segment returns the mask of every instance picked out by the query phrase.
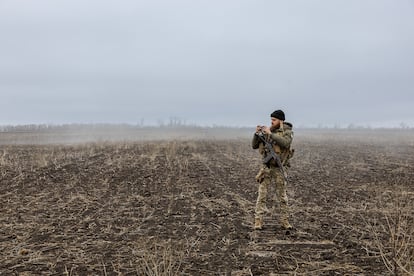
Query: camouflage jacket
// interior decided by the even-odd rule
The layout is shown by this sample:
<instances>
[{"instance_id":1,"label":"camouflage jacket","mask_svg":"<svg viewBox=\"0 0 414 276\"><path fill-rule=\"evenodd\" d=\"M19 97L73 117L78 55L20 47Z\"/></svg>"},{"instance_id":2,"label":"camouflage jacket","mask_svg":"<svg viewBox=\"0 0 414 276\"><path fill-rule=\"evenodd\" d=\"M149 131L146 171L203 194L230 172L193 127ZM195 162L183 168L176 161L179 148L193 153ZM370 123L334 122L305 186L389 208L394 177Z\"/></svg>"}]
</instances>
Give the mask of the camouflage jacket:
<instances>
[{"instance_id":1,"label":"camouflage jacket","mask_svg":"<svg viewBox=\"0 0 414 276\"><path fill-rule=\"evenodd\" d=\"M284 166L289 166L289 160L293 155L294 150L291 147L293 136L292 124L285 121L283 125L284 126L272 131L271 135L267 135L266 140L267 139L273 143L273 147L276 153L280 155L282 162ZM267 153L266 153L264 145L260 140L258 136L255 134L252 140L252 149L259 149L260 154L265 157Z\"/></svg>"}]
</instances>

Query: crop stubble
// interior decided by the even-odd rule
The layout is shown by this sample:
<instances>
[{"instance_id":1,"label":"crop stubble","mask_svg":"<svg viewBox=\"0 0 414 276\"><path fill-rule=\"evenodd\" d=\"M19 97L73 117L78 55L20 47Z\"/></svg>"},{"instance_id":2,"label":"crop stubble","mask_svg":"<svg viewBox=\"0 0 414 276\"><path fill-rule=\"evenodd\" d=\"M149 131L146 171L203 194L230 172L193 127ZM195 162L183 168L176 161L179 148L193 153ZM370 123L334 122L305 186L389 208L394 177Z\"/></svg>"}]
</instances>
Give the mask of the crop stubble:
<instances>
[{"instance_id":1,"label":"crop stubble","mask_svg":"<svg viewBox=\"0 0 414 276\"><path fill-rule=\"evenodd\" d=\"M158 269L159 275L168 271L191 275L294 275L374 275L389 273L381 254L392 255L392 247L386 225L395 222L397 208L403 216L401 227L408 233L413 225L413 195L414 149L410 142L354 141L350 143L348 139L315 138L299 135L295 142L296 151L291 167L288 188L294 231L287 233L278 225L278 213L274 198L269 198L269 213L265 219L265 229L260 232L252 231L252 224L257 188L254 177L260 165L258 153L250 149L250 139L220 140L168 140L156 142L107 142L72 145L3 145L0 152L1 184L0 207L0 274L9 275L41 274L48 275L137 275ZM405 269L413 269L409 259Z\"/></svg>"}]
</instances>

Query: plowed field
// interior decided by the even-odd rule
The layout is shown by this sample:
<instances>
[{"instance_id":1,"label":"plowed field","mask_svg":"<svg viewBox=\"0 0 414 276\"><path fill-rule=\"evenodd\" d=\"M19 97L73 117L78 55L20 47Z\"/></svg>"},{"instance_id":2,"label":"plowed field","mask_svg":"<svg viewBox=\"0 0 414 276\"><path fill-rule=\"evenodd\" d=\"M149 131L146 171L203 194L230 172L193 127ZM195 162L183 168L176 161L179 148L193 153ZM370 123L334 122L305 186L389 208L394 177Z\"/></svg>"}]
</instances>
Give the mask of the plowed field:
<instances>
[{"instance_id":1,"label":"plowed field","mask_svg":"<svg viewBox=\"0 0 414 276\"><path fill-rule=\"evenodd\" d=\"M250 148L250 139L191 140L92 143L73 145L2 145L0 151L0 275L269 275L389 275L396 271L402 274L413 273L414 267L414 202L414 139L397 140L308 137L300 134L295 141L295 153L289 173L288 195L294 231L286 232L279 226L277 202L270 196L264 230L255 232L252 227L257 188L254 177L261 165L258 153Z\"/></svg>"}]
</instances>

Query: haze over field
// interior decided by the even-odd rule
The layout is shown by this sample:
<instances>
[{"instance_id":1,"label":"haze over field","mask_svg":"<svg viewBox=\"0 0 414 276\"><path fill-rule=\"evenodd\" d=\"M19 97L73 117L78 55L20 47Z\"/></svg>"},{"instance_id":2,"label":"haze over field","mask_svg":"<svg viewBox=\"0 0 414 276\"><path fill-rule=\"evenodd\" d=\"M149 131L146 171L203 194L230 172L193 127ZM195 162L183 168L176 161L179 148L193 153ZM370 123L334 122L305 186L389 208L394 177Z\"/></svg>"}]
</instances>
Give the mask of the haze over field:
<instances>
[{"instance_id":1,"label":"haze over field","mask_svg":"<svg viewBox=\"0 0 414 276\"><path fill-rule=\"evenodd\" d=\"M245 126L268 123L269 115L274 109L281 108L286 111L287 119L298 126L339 125L387 126L414 125L414 2L406 0L392 1L242 1L97 1L5 0L0 2L0 124L60 123L131 123L158 124L175 117L187 124Z\"/></svg>"}]
</instances>

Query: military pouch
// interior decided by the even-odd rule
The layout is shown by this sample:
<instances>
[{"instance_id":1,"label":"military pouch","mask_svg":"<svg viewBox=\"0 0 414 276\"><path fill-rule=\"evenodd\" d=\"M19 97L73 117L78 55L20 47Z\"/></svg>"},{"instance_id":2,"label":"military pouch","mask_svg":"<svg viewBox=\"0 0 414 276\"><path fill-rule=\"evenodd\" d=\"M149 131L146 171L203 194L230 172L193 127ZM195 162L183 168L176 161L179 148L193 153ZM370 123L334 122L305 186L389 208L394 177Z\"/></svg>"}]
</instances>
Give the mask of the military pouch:
<instances>
[{"instance_id":1,"label":"military pouch","mask_svg":"<svg viewBox=\"0 0 414 276\"><path fill-rule=\"evenodd\" d=\"M262 168L256 176L255 178L258 183L262 183L263 182L265 178L268 173L268 169L267 171L266 168Z\"/></svg>"},{"instance_id":2,"label":"military pouch","mask_svg":"<svg viewBox=\"0 0 414 276\"><path fill-rule=\"evenodd\" d=\"M290 167L290 162L289 162L292 157L293 157L295 149L289 149L289 150L285 152L283 159L284 160L283 163L284 166Z\"/></svg>"}]
</instances>

